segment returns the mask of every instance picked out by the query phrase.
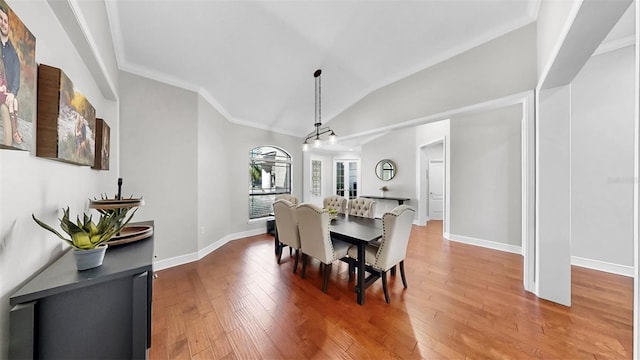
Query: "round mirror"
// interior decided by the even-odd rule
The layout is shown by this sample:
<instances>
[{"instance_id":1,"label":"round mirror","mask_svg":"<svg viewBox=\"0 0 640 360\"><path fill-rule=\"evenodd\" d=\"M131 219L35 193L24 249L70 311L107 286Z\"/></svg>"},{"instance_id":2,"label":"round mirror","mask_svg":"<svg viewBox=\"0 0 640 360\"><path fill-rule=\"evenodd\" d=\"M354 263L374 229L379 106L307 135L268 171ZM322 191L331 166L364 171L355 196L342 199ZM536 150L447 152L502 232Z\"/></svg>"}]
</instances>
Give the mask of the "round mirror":
<instances>
[{"instance_id":1,"label":"round mirror","mask_svg":"<svg viewBox=\"0 0 640 360\"><path fill-rule=\"evenodd\" d=\"M378 162L375 169L376 176L381 180L386 181L393 179L395 175L397 170L396 165L393 161L388 159L385 159Z\"/></svg>"}]
</instances>

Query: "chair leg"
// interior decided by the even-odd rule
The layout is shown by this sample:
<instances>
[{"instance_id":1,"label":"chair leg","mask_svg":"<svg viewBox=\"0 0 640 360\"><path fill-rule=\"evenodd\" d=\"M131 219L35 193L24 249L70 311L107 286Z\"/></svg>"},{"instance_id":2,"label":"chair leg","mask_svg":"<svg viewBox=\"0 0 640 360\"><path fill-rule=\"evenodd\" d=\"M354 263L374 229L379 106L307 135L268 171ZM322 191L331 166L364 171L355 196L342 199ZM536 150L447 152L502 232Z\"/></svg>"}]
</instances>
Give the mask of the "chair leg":
<instances>
[{"instance_id":1,"label":"chair leg","mask_svg":"<svg viewBox=\"0 0 640 360\"><path fill-rule=\"evenodd\" d=\"M329 275L331 271L332 265L333 264L325 264L324 269L324 282L322 290L325 294L327 291L328 283L329 279Z\"/></svg>"},{"instance_id":2,"label":"chair leg","mask_svg":"<svg viewBox=\"0 0 640 360\"><path fill-rule=\"evenodd\" d=\"M348 263L349 279L348 281L351 282L355 273L355 265L352 261Z\"/></svg>"},{"instance_id":3,"label":"chair leg","mask_svg":"<svg viewBox=\"0 0 640 360\"><path fill-rule=\"evenodd\" d=\"M277 251L277 256L278 254L277 260L277 264L279 264L281 263L281 259L283 247L283 244L281 243L277 246L279 247L279 251Z\"/></svg>"},{"instance_id":4,"label":"chair leg","mask_svg":"<svg viewBox=\"0 0 640 360\"><path fill-rule=\"evenodd\" d=\"M403 260L401 261L400 262L400 268L401 276L404 288L407 288L408 286L406 280L405 272L404 267L404 260Z\"/></svg>"},{"instance_id":5,"label":"chair leg","mask_svg":"<svg viewBox=\"0 0 640 360\"><path fill-rule=\"evenodd\" d=\"M389 304L390 302L389 294L388 291L387 282L386 271L383 271L381 274L382 283L383 287L384 294L386 303Z\"/></svg>"},{"instance_id":6,"label":"chair leg","mask_svg":"<svg viewBox=\"0 0 640 360\"><path fill-rule=\"evenodd\" d=\"M302 253L302 267L301 278L305 278L306 269L307 261L307 255L304 253Z\"/></svg>"},{"instance_id":7,"label":"chair leg","mask_svg":"<svg viewBox=\"0 0 640 360\"><path fill-rule=\"evenodd\" d=\"M295 256L295 261L293 271L293 273L296 273L299 259L299 249L296 249Z\"/></svg>"},{"instance_id":8,"label":"chair leg","mask_svg":"<svg viewBox=\"0 0 640 360\"><path fill-rule=\"evenodd\" d=\"M292 256L292 249L290 246L290 256Z\"/></svg>"},{"instance_id":9,"label":"chair leg","mask_svg":"<svg viewBox=\"0 0 640 360\"><path fill-rule=\"evenodd\" d=\"M395 265L391 268L390 272L392 276L395 276L396 274L396 265Z\"/></svg>"}]
</instances>

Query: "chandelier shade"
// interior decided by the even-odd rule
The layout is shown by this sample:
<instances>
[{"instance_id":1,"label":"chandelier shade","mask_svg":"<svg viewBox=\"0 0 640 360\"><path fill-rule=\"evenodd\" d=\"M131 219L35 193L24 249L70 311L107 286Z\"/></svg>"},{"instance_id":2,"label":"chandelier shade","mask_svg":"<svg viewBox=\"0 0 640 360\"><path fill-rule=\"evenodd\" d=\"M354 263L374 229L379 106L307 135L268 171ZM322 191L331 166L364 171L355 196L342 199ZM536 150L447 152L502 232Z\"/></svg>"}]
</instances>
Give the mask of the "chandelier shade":
<instances>
[{"instance_id":1,"label":"chandelier shade","mask_svg":"<svg viewBox=\"0 0 640 360\"><path fill-rule=\"evenodd\" d=\"M307 151L309 148L309 144L312 140L314 148L319 148L321 145L321 135L329 134L328 138L331 143L335 143L337 137L334 131L328 126L322 128L321 115L321 77L322 71L319 69L314 72L315 84L315 116L314 125L315 129L306 136L303 145L303 151Z\"/></svg>"}]
</instances>

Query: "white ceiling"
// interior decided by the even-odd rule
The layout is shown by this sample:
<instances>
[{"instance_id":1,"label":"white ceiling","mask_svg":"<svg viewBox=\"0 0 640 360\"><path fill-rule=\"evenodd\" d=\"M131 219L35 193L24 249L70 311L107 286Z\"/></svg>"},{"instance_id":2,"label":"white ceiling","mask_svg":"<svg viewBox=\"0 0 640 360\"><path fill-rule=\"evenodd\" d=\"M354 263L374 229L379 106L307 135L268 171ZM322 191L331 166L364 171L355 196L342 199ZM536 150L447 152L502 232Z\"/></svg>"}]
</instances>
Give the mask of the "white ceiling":
<instances>
[{"instance_id":1,"label":"white ceiling","mask_svg":"<svg viewBox=\"0 0 640 360\"><path fill-rule=\"evenodd\" d=\"M354 1L284 1L120 0L105 2L113 32L119 68L199 92L231 121L302 137L312 130L314 121L314 70L322 68L322 122L326 124L330 119L373 91L461 52L534 21L540 0L506 0Z\"/></svg>"}]
</instances>

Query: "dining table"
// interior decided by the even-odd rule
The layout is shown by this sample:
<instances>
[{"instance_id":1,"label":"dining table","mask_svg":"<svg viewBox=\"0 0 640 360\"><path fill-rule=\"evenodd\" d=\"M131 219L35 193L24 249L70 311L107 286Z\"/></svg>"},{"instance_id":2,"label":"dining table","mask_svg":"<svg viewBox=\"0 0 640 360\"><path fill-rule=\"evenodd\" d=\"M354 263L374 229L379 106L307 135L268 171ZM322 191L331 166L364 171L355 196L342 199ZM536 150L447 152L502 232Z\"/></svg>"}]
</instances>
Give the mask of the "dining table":
<instances>
[{"instance_id":1,"label":"dining table","mask_svg":"<svg viewBox=\"0 0 640 360\"><path fill-rule=\"evenodd\" d=\"M361 305L365 302L366 279L365 278L365 248L371 242L380 239L383 234L383 223L381 219L363 217L352 215L339 213L336 218L330 221L330 234L332 238L338 239L352 244L356 246L358 255L355 264L357 271L357 282L355 288L357 303ZM276 256L282 248L279 244L278 236L276 230L274 239Z\"/></svg>"},{"instance_id":2,"label":"dining table","mask_svg":"<svg viewBox=\"0 0 640 360\"><path fill-rule=\"evenodd\" d=\"M357 283L355 288L357 303L363 305L365 301L366 280L365 279L365 248L371 242L381 238L383 234L383 224L382 219L362 217L340 213L335 219L330 221L330 234L332 238L341 240L352 244L356 246L358 255L356 260L357 276Z\"/></svg>"}]
</instances>

